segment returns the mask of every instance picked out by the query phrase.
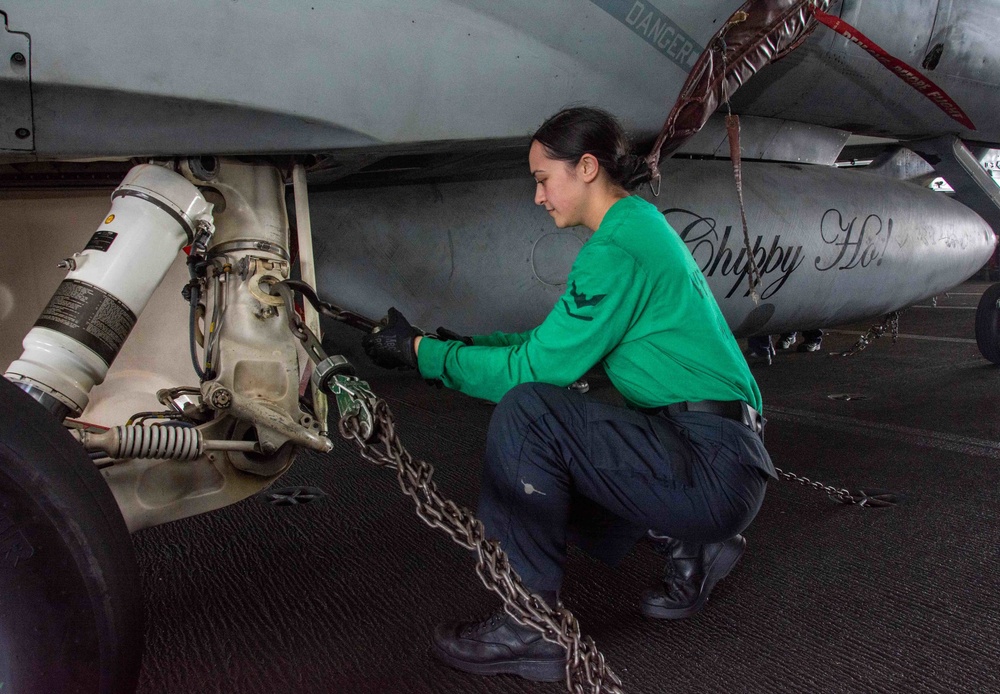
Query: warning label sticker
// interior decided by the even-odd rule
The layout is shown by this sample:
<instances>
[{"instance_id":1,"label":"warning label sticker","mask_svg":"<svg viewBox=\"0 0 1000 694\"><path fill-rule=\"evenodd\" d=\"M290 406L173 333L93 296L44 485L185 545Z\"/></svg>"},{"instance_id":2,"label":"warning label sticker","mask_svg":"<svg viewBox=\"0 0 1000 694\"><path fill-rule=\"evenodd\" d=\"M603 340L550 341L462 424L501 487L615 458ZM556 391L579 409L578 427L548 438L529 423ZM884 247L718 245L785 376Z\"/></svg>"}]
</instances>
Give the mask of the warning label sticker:
<instances>
[{"instance_id":1,"label":"warning label sticker","mask_svg":"<svg viewBox=\"0 0 1000 694\"><path fill-rule=\"evenodd\" d=\"M656 7L651 0L590 0L596 5L601 8L642 38L687 73L693 67L704 49L676 23Z\"/></svg>"},{"instance_id":2,"label":"warning label sticker","mask_svg":"<svg viewBox=\"0 0 1000 694\"><path fill-rule=\"evenodd\" d=\"M76 280L68 279L63 281L35 324L36 327L51 329L74 339L95 351L106 364L111 365L138 319L126 304L98 287Z\"/></svg>"},{"instance_id":3,"label":"warning label sticker","mask_svg":"<svg viewBox=\"0 0 1000 694\"><path fill-rule=\"evenodd\" d=\"M94 250L106 252L117 237L117 233L106 230L98 230L93 235L83 250Z\"/></svg>"}]
</instances>

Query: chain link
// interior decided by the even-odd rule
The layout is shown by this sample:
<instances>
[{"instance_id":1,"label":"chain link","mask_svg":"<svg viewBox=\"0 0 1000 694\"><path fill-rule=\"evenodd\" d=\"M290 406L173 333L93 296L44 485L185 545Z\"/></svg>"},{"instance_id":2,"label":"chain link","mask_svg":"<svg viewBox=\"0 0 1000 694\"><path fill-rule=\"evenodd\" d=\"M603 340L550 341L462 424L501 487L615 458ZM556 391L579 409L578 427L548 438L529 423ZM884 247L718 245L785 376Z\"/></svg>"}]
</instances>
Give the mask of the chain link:
<instances>
[{"instance_id":1,"label":"chain link","mask_svg":"<svg viewBox=\"0 0 1000 694\"><path fill-rule=\"evenodd\" d=\"M825 493L832 499L846 505L856 505L864 507L881 508L895 505L898 500L898 495L890 492L875 492L871 493L861 490L853 494L846 489L833 487L811 479L807 477L784 471L776 466L775 470L782 479L795 482Z\"/></svg>"},{"instance_id":2,"label":"chain link","mask_svg":"<svg viewBox=\"0 0 1000 694\"><path fill-rule=\"evenodd\" d=\"M833 499L843 504L851 505L853 504L866 505L864 499L868 498L862 491L856 496L843 487L839 489L832 486L827 485L804 476L800 476L790 472L786 472L776 467L775 470L781 478L789 481L793 481L825 493Z\"/></svg>"},{"instance_id":3,"label":"chain link","mask_svg":"<svg viewBox=\"0 0 1000 694\"><path fill-rule=\"evenodd\" d=\"M891 330L892 341L895 345L898 341L899 319L901 311L895 311L886 315L881 324L874 325L849 349L840 353L841 356L849 357L857 354L863 351L875 340L883 336L888 328Z\"/></svg>"},{"instance_id":4,"label":"chain link","mask_svg":"<svg viewBox=\"0 0 1000 694\"><path fill-rule=\"evenodd\" d=\"M367 427L358 414L349 412L339 420L338 428L343 438L355 442L364 459L380 467L395 469L402 492L413 499L418 517L430 527L442 530L456 543L466 549L475 551L478 557L476 571L484 585L503 599L506 611L520 621L538 630L547 641L559 644L567 649L566 672L566 689L573 694L622 694L621 681L608 666L591 638L581 636L579 624L574 615L560 604L554 610L526 588L497 542L486 539L483 525L469 510L441 497L432 479L434 468L423 459L414 459L401 443L396 431L393 417L385 401L376 398L373 411L374 429L370 437L365 436Z\"/></svg>"}]
</instances>

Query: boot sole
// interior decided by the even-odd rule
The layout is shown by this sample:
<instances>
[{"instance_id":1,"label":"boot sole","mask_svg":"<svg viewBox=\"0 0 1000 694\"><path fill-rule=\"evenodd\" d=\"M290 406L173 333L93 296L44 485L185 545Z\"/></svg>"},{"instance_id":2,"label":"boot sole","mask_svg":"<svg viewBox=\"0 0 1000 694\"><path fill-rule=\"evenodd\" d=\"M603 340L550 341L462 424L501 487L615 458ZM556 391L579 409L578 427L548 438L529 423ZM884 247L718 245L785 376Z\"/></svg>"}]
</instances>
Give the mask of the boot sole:
<instances>
[{"instance_id":1,"label":"boot sole","mask_svg":"<svg viewBox=\"0 0 1000 694\"><path fill-rule=\"evenodd\" d=\"M737 545L724 547L714 559L707 571L698 599L689 606L682 608L668 608L643 602L640 609L645 616L660 619L681 619L689 617L701 610L708 599L710 593L718 581L726 577L740 560L745 550L746 544L745 539L741 538L742 542Z\"/></svg>"},{"instance_id":2,"label":"boot sole","mask_svg":"<svg viewBox=\"0 0 1000 694\"><path fill-rule=\"evenodd\" d=\"M483 663L466 661L456 658L440 649L437 645L432 643L432 654L440 661L456 669L479 675L492 675L505 674L516 675L532 681L553 682L565 680L566 676L566 664L564 659L556 660L524 660L516 659Z\"/></svg>"}]
</instances>

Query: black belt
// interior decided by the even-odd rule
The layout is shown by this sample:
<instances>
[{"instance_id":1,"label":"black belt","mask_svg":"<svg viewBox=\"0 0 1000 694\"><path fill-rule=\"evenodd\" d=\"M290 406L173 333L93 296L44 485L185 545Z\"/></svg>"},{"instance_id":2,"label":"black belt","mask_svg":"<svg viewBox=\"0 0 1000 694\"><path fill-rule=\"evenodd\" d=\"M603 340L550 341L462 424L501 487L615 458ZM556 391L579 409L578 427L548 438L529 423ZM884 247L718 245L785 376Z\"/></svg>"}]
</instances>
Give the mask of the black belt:
<instances>
[{"instance_id":1,"label":"black belt","mask_svg":"<svg viewBox=\"0 0 1000 694\"><path fill-rule=\"evenodd\" d=\"M714 414L740 422L756 433L761 434L763 429L763 419L755 409L743 401L722 401L704 400L702 401L673 403L664 407L650 409L643 411L649 414L662 414L675 415L687 412L702 412Z\"/></svg>"}]
</instances>

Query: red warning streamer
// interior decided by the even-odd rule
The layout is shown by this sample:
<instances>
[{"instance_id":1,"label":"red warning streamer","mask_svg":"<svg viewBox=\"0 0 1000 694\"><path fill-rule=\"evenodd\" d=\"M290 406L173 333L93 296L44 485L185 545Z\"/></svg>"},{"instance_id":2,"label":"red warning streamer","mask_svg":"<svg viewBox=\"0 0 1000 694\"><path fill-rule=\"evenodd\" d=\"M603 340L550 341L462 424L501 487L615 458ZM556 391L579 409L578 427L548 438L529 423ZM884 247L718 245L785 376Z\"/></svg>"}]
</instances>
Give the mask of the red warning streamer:
<instances>
[{"instance_id":1,"label":"red warning streamer","mask_svg":"<svg viewBox=\"0 0 1000 694\"><path fill-rule=\"evenodd\" d=\"M914 68L888 53L855 28L842 20L812 6L811 10L818 21L834 30L864 49L883 65L905 82L929 99L949 116L968 129L977 130L971 120L951 97L929 79Z\"/></svg>"}]
</instances>

